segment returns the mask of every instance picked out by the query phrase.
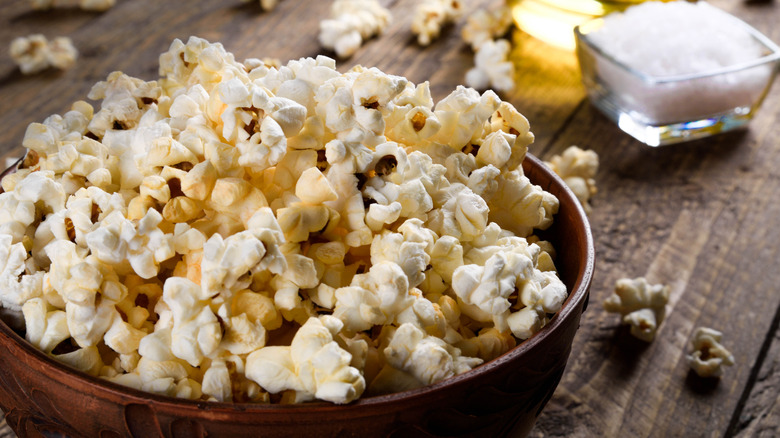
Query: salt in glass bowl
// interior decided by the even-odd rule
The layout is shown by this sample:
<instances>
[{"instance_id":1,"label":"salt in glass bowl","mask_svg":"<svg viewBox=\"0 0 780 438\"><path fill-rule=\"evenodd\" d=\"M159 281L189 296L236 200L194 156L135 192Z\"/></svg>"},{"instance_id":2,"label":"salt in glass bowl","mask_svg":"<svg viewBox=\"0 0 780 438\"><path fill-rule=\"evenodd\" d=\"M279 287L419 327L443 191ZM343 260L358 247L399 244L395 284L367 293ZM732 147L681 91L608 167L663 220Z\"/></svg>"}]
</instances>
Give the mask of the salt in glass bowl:
<instances>
[{"instance_id":1,"label":"salt in glass bowl","mask_svg":"<svg viewBox=\"0 0 780 438\"><path fill-rule=\"evenodd\" d=\"M620 129L649 146L667 145L706 137L746 126L761 105L780 69L780 47L756 29L734 16L721 11L751 36L762 48L762 56L749 61L713 70L681 75L655 76L644 73L618 60L604 51L590 36L604 25L604 18L598 18L575 27L574 31L582 80L592 104L618 125Z\"/></svg>"}]
</instances>

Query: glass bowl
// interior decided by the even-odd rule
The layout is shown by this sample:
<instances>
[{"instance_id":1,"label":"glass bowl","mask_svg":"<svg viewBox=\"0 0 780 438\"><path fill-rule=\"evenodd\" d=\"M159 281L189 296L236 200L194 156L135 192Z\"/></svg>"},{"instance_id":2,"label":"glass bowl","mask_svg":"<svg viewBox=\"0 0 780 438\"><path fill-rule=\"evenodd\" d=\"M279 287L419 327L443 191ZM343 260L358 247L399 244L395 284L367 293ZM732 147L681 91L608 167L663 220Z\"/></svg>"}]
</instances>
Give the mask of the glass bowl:
<instances>
[{"instance_id":1,"label":"glass bowl","mask_svg":"<svg viewBox=\"0 0 780 438\"><path fill-rule=\"evenodd\" d=\"M780 47L760 32L734 16L721 11L749 34L762 48L762 56L750 61L713 70L690 74L667 76L651 76L623 63L607 53L593 41L591 34L603 26L604 18L598 18L575 27L574 32L577 45L577 54L584 84L591 102L624 131L649 146L667 145L701 138L746 126L759 108L780 68Z\"/></svg>"}]
</instances>

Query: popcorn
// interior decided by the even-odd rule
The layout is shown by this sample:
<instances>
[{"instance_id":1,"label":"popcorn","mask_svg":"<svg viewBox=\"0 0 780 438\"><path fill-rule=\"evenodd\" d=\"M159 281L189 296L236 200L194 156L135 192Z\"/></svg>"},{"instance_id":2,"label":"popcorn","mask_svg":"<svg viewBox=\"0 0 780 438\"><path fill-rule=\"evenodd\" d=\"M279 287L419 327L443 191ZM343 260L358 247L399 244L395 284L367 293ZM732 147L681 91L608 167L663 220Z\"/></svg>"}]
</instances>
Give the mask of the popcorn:
<instances>
[{"instance_id":1,"label":"popcorn","mask_svg":"<svg viewBox=\"0 0 780 438\"><path fill-rule=\"evenodd\" d=\"M147 333L134 327L130 324L124 321L120 315L115 313L111 327L106 332L104 336L104 340L107 346L113 350L121 354L129 354L138 350L141 339L145 337Z\"/></svg>"},{"instance_id":2,"label":"popcorn","mask_svg":"<svg viewBox=\"0 0 780 438\"><path fill-rule=\"evenodd\" d=\"M185 43L177 40L160 57L160 79L147 82L115 71L92 88L89 97L99 101L96 107L77 101L66 113L29 125L22 144L29 149L22 167L2 180L0 207L0 307L26 326L27 340L63 362L101 378L141 390L202 401L297 403L317 399L343 404L369 394L419 387L466 371L511 349L518 341L534 335L561 307L567 293L556 274L551 245L533 236L534 230L548 227L559 205L555 197L530 183L520 166L533 139L527 119L495 94L460 87L435 105L428 85L360 66L339 74L334 60L324 57L295 60L282 67L251 58L242 65L220 45L193 37ZM338 8L370 7L358 12L376 26L387 22L372 15L374 1L340 1Z\"/></svg>"},{"instance_id":3,"label":"popcorn","mask_svg":"<svg viewBox=\"0 0 780 438\"><path fill-rule=\"evenodd\" d=\"M498 96L490 90L481 95L474 89L459 86L452 93L437 103L434 112L443 125L433 140L442 142L457 150L461 150L477 137L483 133L484 125L497 109L500 103Z\"/></svg>"},{"instance_id":4,"label":"popcorn","mask_svg":"<svg viewBox=\"0 0 780 438\"><path fill-rule=\"evenodd\" d=\"M651 285L643 278L629 279L625 278L617 281L614 293L604 301L604 308L609 312L621 313L623 322L631 326L631 334L636 337L650 343L654 338L658 327L662 322L665 316L665 306L669 297L669 287L662 285Z\"/></svg>"},{"instance_id":5,"label":"popcorn","mask_svg":"<svg viewBox=\"0 0 780 438\"><path fill-rule=\"evenodd\" d=\"M4 308L20 311L25 303L42 295L44 272L26 273L27 250L21 242L13 244L11 235L0 235L0 265L3 269L0 273L0 304Z\"/></svg>"},{"instance_id":6,"label":"popcorn","mask_svg":"<svg viewBox=\"0 0 780 438\"><path fill-rule=\"evenodd\" d=\"M202 289L196 284L186 279L173 277L166 281L163 294L163 300L170 308L173 315L173 324L171 332L171 353L175 356L186 361L193 366L198 366L204 358L216 350L222 338L222 330L217 317L203 299L198 299L202 294Z\"/></svg>"},{"instance_id":7,"label":"popcorn","mask_svg":"<svg viewBox=\"0 0 780 438\"><path fill-rule=\"evenodd\" d=\"M440 34L442 27L457 20L462 14L461 6L458 0L426 0L416 6L412 20L411 29L413 34L417 35L418 43L423 46L427 46Z\"/></svg>"},{"instance_id":8,"label":"popcorn","mask_svg":"<svg viewBox=\"0 0 780 438\"><path fill-rule=\"evenodd\" d=\"M24 303L22 310L25 319L26 333L25 337L28 341L42 350L49 353L61 342L71 337L67 325L67 316L65 312L58 310L49 311L49 307L43 298L33 298Z\"/></svg>"},{"instance_id":9,"label":"popcorn","mask_svg":"<svg viewBox=\"0 0 780 438\"><path fill-rule=\"evenodd\" d=\"M435 383L453 375L460 374L482 363L482 359L462 357L458 349L449 345L437 337L427 335L422 331L410 324L402 324L395 332L384 352L387 361L387 365L409 374L419 382L419 386Z\"/></svg>"},{"instance_id":10,"label":"popcorn","mask_svg":"<svg viewBox=\"0 0 780 438\"><path fill-rule=\"evenodd\" d=\"M210 366L205 372L203 376L203 382L201 388L204 394L211 396L217 401L222 402L227 402L232 401L232 388L230 374L225 360L220 358L213 360Z\"/></svg>"},{"instance_id":11,"label":"popcorn","mask_svg":"<svg viewBox=\"0 0 780 438\"><path fill-rule=\"evenodd\" d=\"M466 84L473 88L480 89L492 88L498 91L505 92L509 92L515 89L514 76L515 70L512 62L508 58L511 47L509 41L502 39L496 40L485 40L476 47L475 62L475 67L467 71L465 78Z\"/></svg>"},{"instance_id":12,"label":"popcorn","mask_svg":"<svg viewBox=\"0 0 780 438\"><path fill-rule=\"evenodd\" d=\"M365 388L365 380L358 370L350 366L351 354L341 348L333 339L334 334L338 332L341 324L336 318L326 316L319 318L309 318L296 334L289 347L280 346L263 348L252 353L247 357L246 372L247 377L253 380L269 392L276 393L286 390L296 391L296 401L304 401L316 398L339 404L349 403L361 395Z\"/></svg>"},{"instance_id":13,"label":"popcorn","mask_svg":"<svg viewBox=\"0 0 780 438\"><path fill-rule=\"evenodd\" d=\"M97 347L91 346L92 347L81 348L69 353L59 354L52 355L55 359L71 367L93 376L98 376L100 370L104 365Z\"/></svg>"},{"instance_id":14,"label":"popcorn","mask_svg":"<svg viewBox=\"0 0 780 438\"><path fill-rule=\"evenodd\" d=\"M530 234L534 228L545 229L551 225L553 214L557 213L559 206L558 199L544 191L538 186L533 185L521 172L516 170L501 175L496 178L497 184L494 196L487 202L490 210L489 219L506 228L514 227L519 235L526 236Z\"/></svg>"},{"instance_id":15,"label":"popcorn","mask_svg":"<svg viewBox=\"0 0 780 438\"><path fill-rule=\"evenodd\" d=\"M705 327L698 327L694 332L691 342L693 350L691 354L685 356L692 370L702 377L720 377L722 374L722 366L732 366L734 363L734 357L724 346L720 344L722 333L716 330Z\"/></svg>"},{"instance_id":16,"label":"popcorn","mask_svg":"<svg viewBox=\"0 0 780 438\"><path fill-rule=\"evenodd\" d=\"M377 0L335 0L331 8L331 18L320 21L319 41L324 48L335 51L338 57L345 58L350 56L362 45L363 41L383 32L389 24L391 18L389 10L383 8Z\"/></svg>"},{"instance_id":17,"label":"popcorn","mask_svg":"<svg viewBox=\"0 0 780 438\"><path fill-rule=\"evenodd\" d=\"M491 10L483 9L479 9L470 15L467 19L462 31L462 36L463 40L471 45L472 49L476 50L485 42L502 36L506 34L512 24L512 15L509 7L502 5L502 6Z\"/></svg>"},{"instance_id":18,"label":"popcorn","mask_svg":"<svg viewBox=\"0 0 780 438\"><path fill-rule=\"evenodd\" d=\"M17 37L11 43L9 50L11 57L18 66L23 74L30 74L37 73L46 69L52 67L62 70L69 68L75 63L78 53L69 37L57 37L50 41L45 38L42 34L34 34L26 37Z\"/></svg>"},{"instance_id":19,"label":"popcorn","mask_svg":"<svg viewBox=\"0 0 780 438\"><path fill-rule=\"evenodd\" d=\"M589 203L590 198L597 193L595 181L595 177L598 170L598 155L593 151L586 151L581 149L576 146L570 146L560 155L554 155L549 162L545 162L554 172L560 176L575 195L583 207L586 213L590 214L592 209Z\"/></svg>"}]
</instances>

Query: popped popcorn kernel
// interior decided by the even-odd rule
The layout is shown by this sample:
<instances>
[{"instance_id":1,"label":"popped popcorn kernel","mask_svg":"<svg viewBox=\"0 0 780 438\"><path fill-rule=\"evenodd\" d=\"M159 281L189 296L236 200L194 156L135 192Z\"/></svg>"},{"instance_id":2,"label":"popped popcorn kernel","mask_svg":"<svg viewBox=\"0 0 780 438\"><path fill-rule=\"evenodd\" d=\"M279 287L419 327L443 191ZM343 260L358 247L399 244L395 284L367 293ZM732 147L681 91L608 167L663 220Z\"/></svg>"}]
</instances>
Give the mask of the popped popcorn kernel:
<instances>
[{"instance_id":1,"label":"popped popcorn kernel","mask_svg":"<svg viewBox=\"0 0 780 438\"><path fill-rule=\"evenodd\" d=\"M490 9L480 8L467 17L467 21L462 30L462 39L470 45L474 51L486 41L492 40L500 37L507 33L512 24L512 17L510 8L504 4L499 7Z\"/></svg>"},{"instance_id":2,"label":"popped popcorn kernel","mask_svg":"<svg viewBox=\"0 0 780 438\"><path fill-rule=\"evenodd\" d=\"M201 401L298 403L317 399L343 405L364 396L420 387L467 371L501 355L539 331L561 307L568 294L554 267L555 249L533 234L551 225L559 200L530 182L520 166L534 137L524 116L493 92L460 87L439 102L432 101L429 83L413 84L405 78L358 66L339 74L335 60L323 56L294 60L282 65L252 57L241 64L220 44L193 37L185 42L176 39L160 57L159 78L144 80L116 71L94 85L88 96L97 103L76 102L67 112L29 125L22 144L29 150L21 167L3 179L0 197L0 307L25 326L28 341L62 362L100 378L144 391ZM390 16L373 0L338 0L334 20L362 41L385 27ZM430 37L444 22L439 15L424 24ZM439 3L457 9L455 1Z\"/></svg>"},{"instance_id":3,"label":"popped popcorn kernel","mask_svg":"<svg viewBox=\"0 0 780 438\"><path fill-rule=\"evenodd\" d=\"M412 19L411 30L413 34L417 35L417 40L420 45L425 46L429 45L433 40L439 36L442 29L445 25L455 22L462 14L462 6L458 0L425 0L416 6Z\"/></svg>"},{"instance_id":4,"label":"popped popcorn kernel","mask_svg":"<svg viewBox=\"0 0 780 438\"><path fill-rule=\"evenodd\" d=\"M9 49L10 55L23 74L34 74L51 67L56 68L61 70L69 68L74 64L78 54L70 38L66 37L57 37L49 41L43 34L35 34L25 37L17 37L12 41Z\"/></svg>"},{"instance_id":5,"label":"popped popcorn kernel","mask_svg":"<svg viewBox=\"0 0 780 438\"><path fill-rule=\"evenodd\" d=\"M693 334L691 341L692 351L690 355L685 355L691 369L702 377L720 377L723 372L723 366L731 366L735 363L733 355L720 343L722 337L722 333L716 330L706 327L697 327Z\"/></svg>"},{"instance_id":6,"label":"popped popcorn kernel","mask_svg":"<svg viewBox=\"0 0 780 438\"><path fill-rule=\"evenodd\" d=\"M296 401L303 401L317 398L339 404L349 403L361 395L365 388L365 381L359 371L350 365L351 354L340 347L333 339L334 331L338 333L340 324L333 316L332 317L309 318L296 334L289 347L267 347L258 350L248 356L246 375L272 394L287 390L296 391Z\"/></svg>"},{"instance_id":7,"label":"popped popcorn kernel","mask_svg":"<svg viewBox=\"0 0 780 438\"><path fill-rule=\"evenodd\" d=\"M511 48L509 41L504 39L487 40L479 44L475 50L475 67L467 71L465 78L466 84L473 88L480 89L492 88L498 91L505 92L511 92L515 87L514 76L515 70L514 65L508 58Z\"/></svg>"},{"instance_id":8,"label":"popped popcorn kernel","mask_svg":"<svg viewBox=\"0 0 780 438\"><path fill-rule=\"evenodd\" d=\"M320 21L319 42L325 48L333 51L341 58L350 57L362 45L364 41L376 35L381 34L388 25L391 19L390 11L382 6L377 0L335 0L331 7L331 18Z\"/></svg>"},{"instance_id":9,"label":"popped popcorn kernel","mask_svg":"<svg viewBox=\"0 0 780 438\"><path fill-rule=\"evenodd\" d=\"M655 285L650 285L644 277L633 279L624 278L617 281L614 293L604 301L604 308L609 312L620 313L624 324L630 325L632 335L647 342L651 342L654 338L657 330L666 315L665 307L669 297L669 287L661 284Z\"/></svg>"},{"instance_id":10,"label":"popped popcorn kernel","mask_svg":"<svg viewBox=\"0 0 780 438\"><path fill-rule=\"evenodd\" d=\"M560 155L554 155L549 162L545 162L554 172L560 176L575 195L587 214L591 214L592 210L589 201L597 192L595 177L598 170L598 155L592 150L585 151L576 146L570 146Z\"/></svg>"}]
</instances>

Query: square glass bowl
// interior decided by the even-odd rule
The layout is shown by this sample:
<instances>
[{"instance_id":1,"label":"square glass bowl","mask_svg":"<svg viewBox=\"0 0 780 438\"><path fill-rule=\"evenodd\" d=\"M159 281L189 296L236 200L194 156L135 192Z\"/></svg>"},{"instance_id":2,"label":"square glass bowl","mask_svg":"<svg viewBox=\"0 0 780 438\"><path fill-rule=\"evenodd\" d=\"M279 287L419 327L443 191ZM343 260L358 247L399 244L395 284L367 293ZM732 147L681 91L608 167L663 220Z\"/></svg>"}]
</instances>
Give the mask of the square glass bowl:
<instances>
[{"instance_id":1,"label":"square glass bowl","mask_svg":"<svg viewBox=\"0 0 780 438\"><path fill-rule=\"evenodd\" d=\"M734 16L727 14L763 47L763 55L751 61L714 70L676 76L651 76L623 63L606 53L588 36L603 25L603 18L598 18L575 27L574 31L582 80L592 103L625 132L649 146L667 145L701 138L746 126L760 106L780 68L780 48L763 34Z\"/></svg>"}]
</instances>

